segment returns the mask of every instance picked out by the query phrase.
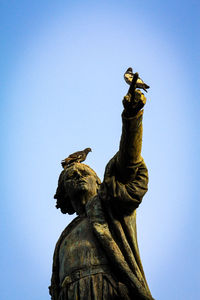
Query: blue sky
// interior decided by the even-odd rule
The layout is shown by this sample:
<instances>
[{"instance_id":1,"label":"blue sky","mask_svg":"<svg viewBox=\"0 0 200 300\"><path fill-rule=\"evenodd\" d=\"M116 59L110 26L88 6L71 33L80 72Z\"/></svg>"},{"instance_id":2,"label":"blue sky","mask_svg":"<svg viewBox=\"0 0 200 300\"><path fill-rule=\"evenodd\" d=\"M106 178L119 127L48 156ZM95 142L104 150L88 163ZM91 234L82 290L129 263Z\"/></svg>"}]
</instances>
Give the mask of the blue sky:
<instances>
[{"instance_id":1,"label":"blue sky","mask_svg":"<svg viewBox=\"0 0 200 300\"><path fill-rule=\"evenodd\" d=\"M0 1L1 70L0 74L1 86L1 133L2 137L1 156L2 171L1 180L2 190L1 213L1 280L0 299L5 300L27 299L32 300L49 299L47 287L50 281L53 250L59 235L72 218L61 214L55 207L53 196L56 189L58 176L61 170L60 161L72 152L89 147L94 151L88 155L87 162L98 174L102 180L106 164L118 149L121 130L122 99L128 88L123 79L123 74L127 67L132 66L151 87L148 93L144 116L143 156L149 170L150 181L149 190L137 212L138 236L141 255L147 279L153 296L158 300L191 300L200 298L199 283L200 276L199 237L199 186L198 172L200 147L199 142L199 29L200 9L198 1L104 1L22 1Z\"/></svg>"}]
</instances>

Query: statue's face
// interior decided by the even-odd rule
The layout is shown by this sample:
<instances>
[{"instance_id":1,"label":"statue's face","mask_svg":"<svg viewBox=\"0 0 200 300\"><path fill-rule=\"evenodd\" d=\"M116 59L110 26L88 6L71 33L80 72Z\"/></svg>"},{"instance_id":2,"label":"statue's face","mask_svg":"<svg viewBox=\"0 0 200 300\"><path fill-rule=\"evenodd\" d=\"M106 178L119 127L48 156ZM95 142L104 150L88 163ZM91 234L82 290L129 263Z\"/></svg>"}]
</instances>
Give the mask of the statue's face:
<instances>
[{"instance_id":1,"label":"statue's face","mask_svg":"<svg viewBox=\"0 0 200 300\"><path fill-rule=\"evenodd\" d=\"M95 172L87 166L83 164L79 163L75 163L70 166L66 169L66 174L64 182L65 189L71 201L71 203L73 207L77 214L83 214L85 210L85 205L89 199L95 196L97 192L98 188L97 179Z\"/></svg>"}]
</instances>

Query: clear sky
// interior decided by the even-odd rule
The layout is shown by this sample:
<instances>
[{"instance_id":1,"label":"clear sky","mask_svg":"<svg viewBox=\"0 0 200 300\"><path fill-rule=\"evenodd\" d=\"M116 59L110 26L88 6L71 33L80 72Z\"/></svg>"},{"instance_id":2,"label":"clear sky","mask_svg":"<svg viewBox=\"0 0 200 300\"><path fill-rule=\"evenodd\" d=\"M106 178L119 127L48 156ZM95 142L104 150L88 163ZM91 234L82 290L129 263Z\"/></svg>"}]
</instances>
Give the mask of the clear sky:
<instances>
[{"instance_id":1,"label":"clear sky","mask_svg":"<svg viewBox=\"0 0 200 300\"><path fill-rule=\"evenodd\" d=\"M47 287L50 283L52 259L55 244L61 232L74 216L70 217L61 214L55 207L53 196L56 189L58 176L61 171L60 161L71 153L91 146L93 152L89 153L86 163L90 165L102 179L106 164L118 149L121 127L122 98L126 94L128 87L123 78L124 71L131 65L151 87L148 93L144 116L143 156L149 170L149 190L137 212L138 235L140 251L146 276L152 293L156 300L187 300L200 299L199 284L200 280L199 231L200 198L199 191L199 113L200 103L199 99L200 7L199 1L164 1L104 0L42 1L2 0L0 4L1 51L0 90L1 124L0 129L2 138L1 151L1 246L0 300L50 300Z\"/></svg>"}]
</instances>

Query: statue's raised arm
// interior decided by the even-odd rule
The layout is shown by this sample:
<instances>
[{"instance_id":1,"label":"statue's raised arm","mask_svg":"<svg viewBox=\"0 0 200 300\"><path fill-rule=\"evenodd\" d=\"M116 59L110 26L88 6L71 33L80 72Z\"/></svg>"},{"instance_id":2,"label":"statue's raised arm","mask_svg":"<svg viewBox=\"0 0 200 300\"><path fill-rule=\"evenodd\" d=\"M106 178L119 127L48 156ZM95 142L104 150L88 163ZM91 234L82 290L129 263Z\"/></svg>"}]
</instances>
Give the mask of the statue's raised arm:
<instances>
[{"instance_id":1,"label":"statue's raised arm","mask_svg":"<svg viewBox=\"0 0 200 300\"><path fill-rule=\"evenodd\" d=\"M120 144L118 156L118 165L120 174L123 179L123 181L127 179L128 174L126 174L127 167L134 165L142 161L141 153L142 143L142 124L143 110L141 110L144 106L146 102L146 99L144 95L140 90L136 90L136 84L139 74L135 73L130 87L128 92L126 96L124 97L123 102L124 110L122 114L122 122L123 122L121 139Z\"/></svg>"},{"instance_id":2,"label":"statue's raised arm","mask_svg":"<svg viewBox=\"0 0 200 300\"><path fill-rule=\"evenodd\" d=\"M115 156L111 159L106 168L104 177L104 181L101 187L100 192L105 202L109 202L115 212L119 211L120 214L132 214L141 202L144 195L147 191L148 187L148 171L141 155L142 143L142 139L143 127L142 129L143 108L146 102L146 98L140 90L136 89L136 83L138 79L138 74L136 73L133 77L132 83L126 96L124 97L123 102L124 109L122 115L122 131L119 150Z\"/></svg>"}]
</instances>

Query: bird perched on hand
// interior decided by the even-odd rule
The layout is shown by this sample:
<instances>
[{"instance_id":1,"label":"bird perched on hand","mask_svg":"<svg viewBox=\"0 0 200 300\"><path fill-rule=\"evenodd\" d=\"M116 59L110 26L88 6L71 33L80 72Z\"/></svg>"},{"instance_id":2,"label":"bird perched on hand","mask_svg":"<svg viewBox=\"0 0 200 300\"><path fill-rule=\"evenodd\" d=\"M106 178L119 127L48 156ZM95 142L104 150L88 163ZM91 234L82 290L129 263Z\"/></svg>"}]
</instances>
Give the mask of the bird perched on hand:
<instances>
[{"instance_id":1,"label":"bird perched on hand","mask_svg":"<svg viewBox=\"0 0 200 300\"><path fill-rule=\"evenodd\" d=\"M74 162L79 162L79 163L84 161L86 158L88 154L88 153L92 151L91 148L87 148L82 151L78 151L74 153L69 155L68 157L61 161L61 164L63 168L64 168L68 165Z\"/></svg>"},{"instance_id":2,"label":"bird perched on hand","mask_svg":"<svg viewBox=\"0 0 200 300\"><path fill-rule=\"evenodd\" d=\"M124 78L127 84L131 85L131 83L133 79L134 74L132 69L130 66L124 74ZM139 76L136 82L136 88L140 88L146 91L147 93L147 89L150 87L148 85L144 83L142 79Z\"/></svg>"}]
</instances>

